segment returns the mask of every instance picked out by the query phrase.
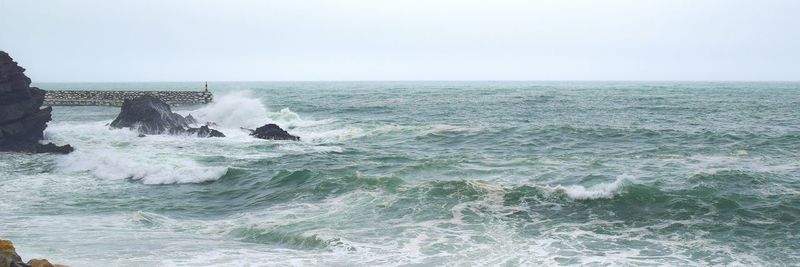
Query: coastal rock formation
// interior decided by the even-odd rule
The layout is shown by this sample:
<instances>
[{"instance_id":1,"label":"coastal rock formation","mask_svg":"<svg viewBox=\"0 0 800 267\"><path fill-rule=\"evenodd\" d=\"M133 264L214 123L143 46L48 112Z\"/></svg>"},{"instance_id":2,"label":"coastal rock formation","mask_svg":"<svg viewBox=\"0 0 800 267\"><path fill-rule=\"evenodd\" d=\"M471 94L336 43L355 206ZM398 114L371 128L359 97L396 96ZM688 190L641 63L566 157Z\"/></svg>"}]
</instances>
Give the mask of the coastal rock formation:
<instances>
[{"instance_id":1,"label":"coastal rock formation","mask_svg":"<svg viewBox=\"0 0 800 267\"><path fill-rule=\"evenodd\" d=\"M74 150L68 145L60 147L52 144L43 145L38 142L44 138L43 132L51 118L52 107L41 108L44 100L45 91L35 87L30 87L31 80L24 73L25 69L19 66L6 52L0 51L0 151L10 151L40 153L68 153Z\"/></svg>"},{"instance_id":2,"label":"coastal rock formation","mask_svg":"<svg viewBox=\"0 0 800 267\"><path fill-rule=\"evenodd\" d=\"M190 114L188 114L185 118L185 119L188 125L189 124L196 124L199 122Z\"/></svg>"},{"instance_id":3,"label":"coastal rock formation","mask_svg":"<svg viewBox=\"0 0 800 267\"><path fill-rule=\"evenodd\" d=\"M0 266L15 266L14 263L22 263L22 259L16 252L12 242L8 240L0 240Z\"/></svg>"},{"instance_id":4,"label":"coastal rock formation","mask_svg":"<svg viewBox=\"0 0 800 267\"><path fill-rule=\"evenodd\" d=\"M190 128L186 131L190 134L196 135L199 137L226 137L223 133L216 130L212 129L205 125L198 128Z\"/></svg>"},{"instance_id":5,"label":"coastal rock formation","mask_svg":"<svg viewBox=\"0 0 800 267\"><path fill-rule=\"evenodd\" d=\"M154 96L149 95L145 95L132 99L126 99L123 104L120 113L110 126L114 128L132 128L137 129L139 133L146 134L160 134L165 133L174 134L182 132L189 126L185 118L178 114L172 112L170 106Z\"/></svg>"},{"instance_id":6,"label":"coastal rock formation","mask_svg":"<svg viewBox=\"0 0 800 267\"><path fill-rule=\"evenodd\" d=\"M5 267L68 267L60 264L51 264L48 260L44 259L30 259L27 263L23 262L20 256L16 253L15 248L12 242L8 240L0 240L0 266Z\"/></svg>"},{"instance_id":7,"label":"coastal rock formation","mask_svg":"<svg viewBox=\"0 0 800 267\"><path fill-rule=\"evenodd\" d=\"M255 130L251 130L251 136L262 139L277 140L286 140L299 141L300 137L292 135L275 124L266 124L266 125L259 127Z\"/></svg>"},{"instance_id":8,"label":"coastal rock formation","mask_svg":"<svg viewBox=\"0 0 800 267\"><path fill-rule=\"evenodd\" d=\"M55 267L54 265L47 260L45 259L32 259L28 261L28 265L29 265L32 267Z\"/></svg>"},{"instance_id":9,"label":"coastal rock formation","mask_svg":"<svg viewBox=\"0 0 800 267\"><path fill-rule=\"evenodd\" d=\"M170 106L156 97L149 95L144 95L131 99L126 99L123 104L120 113L110 126L114 128L127 128L136 129L141 135L164 134L192 134L201 137L224 137L225 135L218 131L205 126L198 128L190 128L188 124L193 123L194 118L188 119L172 111Z\"/></svg>"}]
</instances>

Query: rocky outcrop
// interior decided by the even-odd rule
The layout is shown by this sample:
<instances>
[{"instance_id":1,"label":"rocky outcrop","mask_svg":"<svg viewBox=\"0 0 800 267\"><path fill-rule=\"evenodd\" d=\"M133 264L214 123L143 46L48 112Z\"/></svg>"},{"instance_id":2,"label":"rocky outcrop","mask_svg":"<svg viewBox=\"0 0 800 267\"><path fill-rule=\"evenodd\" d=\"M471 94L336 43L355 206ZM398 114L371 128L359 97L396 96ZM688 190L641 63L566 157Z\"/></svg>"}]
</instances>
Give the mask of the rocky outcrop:
<instances>
[{"instance_id":1,"label":"rocky outcrop","mask_svg":"<svg viewBox=\"0 0 800 267\"><path fill-rule=\"evenodd\" d=\"M260 139L279 140L284 140L299 141L300 137L292 135L275 124L267 124L254 130L252 130L250 135Z\"/></svg>"},{"instance_id":2,"label":"rocky outcrop","mask_svg":"<svg viewBox=\"0 0 800 267\"><path fill-rule=\"evenodd\" d=\"M120 113L110 126L114 128L130 128L137 129L140 134L161 134L168 133L173 134L182 132L189 126L185 118L178 114L172 112L170 106L154 96L149 95L145 95L132 99L126 99L123 104Z\"/></svg>"},{"instance_id":3,"label":"rocky outcrop","mask_svg":"<svg viewBox=\"0 0 800 267\"><path fill-rule=\"evenodd\" d=\"M0 151L10 151L40 153L68 153L74 150L69 145L61 147L51 144L43 145L38 142L44 138L43 132L51 118L52 107L41 108L44 100L45 91L35 87L30 87L31 80L24 73L25 69L19 66L7 53L0 51Z\"/></svg>"},{"instance_id":4,"label":"rocky outcrop","mask_svg":"<svg viewBox=\"0 0 800 267\"><path fill-rule=\"evenodd\" d=\"M188 125L189 124L196 124L199 122L190 114L188 114L185 118L185 119Z\"/></svg>"},{"instance_id":5,"label":"rocky outcrop","mask_svg":"<svg viewBox=\"0 0 800 267\"><path fill-rule=\"evenodd\" d=\"M28 265L29 265L32 267L55 267L55 266L45 259L32 259L28 261Z\"/></svg>"},{"instance_id":6,"label":"rocky outcrop","mask_svg":"<svg viewBox=\"0 0 800 267\"><path fill-rule=\"evenodd\" d=\"M48 260L44 259L30 259L27 263L23 262L20 256L16 253L15 248L12 242L8 240L0 240L0 266L5 267L67 267L66 265L56 264L51 264Z\"/></svg>"},{"instance_id":7,"label":"rocky outcrop","mask_svg":"<svg viewBox=\"0 0 800 267\"><path fill-rule=\"evenodd\" d=\"M216 130L212 129L205 125L198 128L191 128L187 129L187 133L194 135L196 135L199 137L226 137L223 133Z\"/></svg>"},{"instance_id":8,"label":"rocky outcrop","mask_svg":"<svg viewBox=\"0 0 800 267\"><path fill-rule=\"evenodd\" d=\"M22 259L16 252L12 242L8 240L0 240L0 266L15 266L12 264L18 263L22 263Z\"/></svg>"},{"instance_id":9,"label":"rocky outcrop","mask_svg":"<svg viewBox=\"0 0 800 267\"><path fill-rule=\"evenodd\" d=\"M120 113L110 126L114 128L127 128L136 129L140 135L167 134L189 134L196 135L200 137L224 137L224 134L207 126L203 126L199 128L190 128L189 124L195 122L193 117L189 120L178 114L173 112L170 106L156 97L149 95L145 95L132 99L128 99L124 101Z\"/></svg>"}]
</instances>

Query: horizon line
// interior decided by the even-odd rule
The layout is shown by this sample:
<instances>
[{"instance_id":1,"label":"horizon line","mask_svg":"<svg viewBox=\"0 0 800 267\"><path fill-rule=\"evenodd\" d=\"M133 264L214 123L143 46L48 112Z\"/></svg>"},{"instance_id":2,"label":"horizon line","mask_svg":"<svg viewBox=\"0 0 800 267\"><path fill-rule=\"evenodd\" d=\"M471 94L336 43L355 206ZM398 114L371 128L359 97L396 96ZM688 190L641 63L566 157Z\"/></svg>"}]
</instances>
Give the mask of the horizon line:
<instances>
[{"instance_id":1,"label":"horizon line","mask_svg":"<svg viewBox=\"0 0 800 267\"><path fill-rule=\"evenodd\" d=\"M436 80L184 80L180 81L176 80L158 81L33 81L32 84L41 83L45 84L48 83L191 83L218 82L222 83L241 82L685 82L689 83L694 82L724 83L729 82L754 83L798 83L800 80L654 80L579 80L527 80L505 79L487 79L457 80L438 79Z\"/></svg>"}]
</instances>

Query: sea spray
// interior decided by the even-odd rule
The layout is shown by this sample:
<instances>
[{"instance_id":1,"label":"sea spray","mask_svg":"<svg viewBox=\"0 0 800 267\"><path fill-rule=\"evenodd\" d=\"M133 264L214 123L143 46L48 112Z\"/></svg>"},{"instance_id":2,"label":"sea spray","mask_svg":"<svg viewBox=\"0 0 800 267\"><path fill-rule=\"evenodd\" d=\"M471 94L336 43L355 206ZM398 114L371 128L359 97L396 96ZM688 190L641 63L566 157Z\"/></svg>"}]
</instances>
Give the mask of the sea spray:
<instances>
[{"instance_id":1,"label":"sea spray","mask_svg":"<svg viewBox=\"0 0 800 267\"><path fill-rule=\"evenodd\" d=\"M260 99L252 97L252 93L248 91L237 91L217 96L211 104L195 110L189 111L189 113L196 117L199 123L212 122L226 128L234 128L243 127L253 129L269 122L267 117L268 111Z\"/></svg>"},{"instance_id":2,"label":"sea spray","mask_svg":"<svg viewBox=\"0 0 800 267\"><path fill-rule=\"evenodd\" d=\"M415 265L516 266L541 265L657 265L696 266L717 265L751 266L792 265L800 260L797 230L800 219L800 177L796 83L652 83L419 82L219 83L211 88L221 103L225 95L249 89L249 94L216 114L227 137L214 139L156 135L139 138L133 131L108 129L107 125L120 111L111 107L54 107L54 118L47 130L48 137L76 146L76 155L0 154L0 188L6 201L0 202L0 233L25 247L30 257L45 256L76 266L94 266L98 261L114 266L202 266L295 265L314 266ZM300 143L253 139L240 129L250 116L260 119L251 124L274 122L303 138ZM153 90L176 87L189 90L197 84L44 84L41 88L80 88L133 87ZM212 106L181 107L181 114L193 113ZM213 175L192 172L205 169Z\"/></svg>"}]
</instances>

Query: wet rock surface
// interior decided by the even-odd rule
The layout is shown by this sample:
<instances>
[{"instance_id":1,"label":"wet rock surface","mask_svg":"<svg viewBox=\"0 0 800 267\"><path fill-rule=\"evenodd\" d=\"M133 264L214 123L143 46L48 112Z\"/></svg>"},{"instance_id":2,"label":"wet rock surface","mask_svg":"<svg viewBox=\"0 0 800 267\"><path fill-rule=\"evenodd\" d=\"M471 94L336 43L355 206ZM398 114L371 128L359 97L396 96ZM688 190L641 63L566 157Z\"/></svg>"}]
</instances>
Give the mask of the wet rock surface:
<instances>
[{"instance_id":1,"label":"wet rock surface","mask_svg":"<svg viewBox=\"0 0 800 267\"><path fill-rule=\"evenodd\" d=\"M175 134L183 132L188 126L186 119L180 115L172 112L170 106L156 97L149 95L145 95L132 99L128 99L124 101L120 113L110 126L114 128L130 128L135 129L142 134Z\"/></svg>"},{"instance_id":2,"label":"wet rock surface","mask_svg":"<svg viewBox=\"0 0 800 267\"><path fill-rule=\"evenodd\" d=\"M31 259L26 264L16 252L13 243L9 240L0 240L0 267L67 267L66 265L56 264L51 264L48 260L44 259Z\"/></svg>"},{"instance_id":3,"label":"wet rock surface","mask_svg":"<svg viewBox=\"0 0 800 267\"><path fill-rule=\"evenodd\" d=\"M156 97L149 95L145 95L132 99L125 100L122 106L120 113L117 117L110 125L113 128L125 128L136 129L142 138L146 135L171 134L175 135L182 134L196 135L199 137L226 137L222 132L212 129L207 126L202 126L198 128L190 128L188 124L193 124L197 121L191 116L186 118L172 111L170 106Z\"/></svg>"},{"instance_id":4,"label":"wet rock surface","mask_svg":"<svg viewBox=\"0 0 800 267\"><path fill-rule=\"evenodd\" d=\"M222 132L212 129L207 126L202 126L198 128L191 128L187 129L187 133L194 135L196 135L199 137L225 137L225 136Z\"/></svg>"},{"instance_id":5,"label":"wet rock surface","mask_svg":"<svg viewBox=\"0 0 800 267\"><path fill-rule=\"evenodd\" d=\"M69 146L57 146L53 144L41 145L39 141L44 139L44 131L51 118L52 107L41 108L44 100L45 91L35 87L30 87L31 81L24 73L25 69L19 66L6 52L0 51L0 151L8 151L38 153L68 153L74 150Z\"/></svg>"},{"instance_id":6,"label":"wet rock surface","mask_svg":"<svg viewBox=\"0 0 800 267\"><path fill-rule=\"evenodd\" d=\"M251 130L251 136L262 139L277 140L284 140L299 141L300 137L290 134L275 124L266 124L266 125L259 127L255 130Z\"/></svg>"}]
</instances>

